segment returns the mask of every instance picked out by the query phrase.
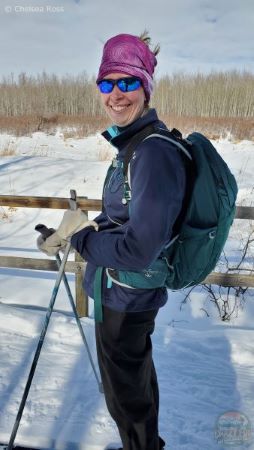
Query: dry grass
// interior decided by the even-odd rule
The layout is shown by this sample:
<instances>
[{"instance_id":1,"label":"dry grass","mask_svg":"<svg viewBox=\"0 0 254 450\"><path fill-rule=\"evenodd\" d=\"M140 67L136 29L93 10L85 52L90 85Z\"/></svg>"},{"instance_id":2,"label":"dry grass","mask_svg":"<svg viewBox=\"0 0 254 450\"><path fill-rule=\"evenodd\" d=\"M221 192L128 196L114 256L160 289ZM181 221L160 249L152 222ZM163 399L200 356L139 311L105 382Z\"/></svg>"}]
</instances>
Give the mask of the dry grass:
<instances>
[{"instance_id":1,"label":"dry grass","mask_svg":"<svg viewBox=\"0 0 254 450\"><path fill-rule=\"evenodd\" d=\"M70 116L64 115L47 115L43 116L37 115L32 115L30 116L20 116L10 117L0 116L0 132L4 132L12 134L16 136L23 136L30 135L37 131L43 131L49 134L55 133L58 126L67 129L63 132L65 140L72 137L79 138L84 137L100 132L108 126L110 122L107 118L102 116L94 117L93 118L89 115Z\"/></svg>"},{"instance_id":2,"label":"dry grass","mask_svg":"<svg viewBox=\"0 0 254 450\"><path fill-rule=\"evenodd\" d=\"M10 156L14 156L16 153L16 149L15 144L14 146L11 142L7 142L9 143L2 149L0 149L0 156L4 156L5 157Z\"/></svg>"},{"instance_id":3,"label":"dry grass","mask_svg":"<svg viewBox=\"0 0 254 450\"><path fill-rule=\"evenodd\" d=\"M29 135L36 131L43 131L49 134L55 134L57 127L61 127L63 130L64 139L73 138L82 138L102 131L110 125L110 120L105 116L100 116L92 117L88 115L69 116L65 115L35 116L0 117L0 132L5 132L19 136ZM254 119L250 118L238 118L234 117L230 118L174 116L175 115L161 115L160 118L166 123L169 128L178 128L185 136L193 131L198 131L204 134L211 139L229 137L234 140L240 140L245 139L250 140L254 140ZM10 149L5 149L6 155L13 154Z\"/></svg>"},{"instance_id":4,"label":"dry grass","mask_svg":"<svg viewBox=\"0 0 254 450\"><path fill-rule=\"evenodd\" d=\"M7 222L11 222L12 220L13 215L16 213L17 209L18 208L12 207L0 207L0 220Z\"/></svg>"},{"instance_id":5,"label":"dry grass","mask_svg":"<svg viewBox=\"0 0 254 450\"><path fill-rule=\"evenodd\" d=\"M38 125L38 121L35 116L24 116L10 117L0 116L0 130L3 134L3 132L17 136L25 136L30 134L35 131L37 131Z\"/></svg>"},{"instance_id":6,"label":"dry grass","mask_svg":"<svg viewBox=\"0 0 254 450\"><path fill-rule=\"evenodd\" d=\"M210 139L226 138L227 137L234 140L254 140L254 119L248 118L237 118L233 117L231 118L199 117L190 117L168 116L161 116L161 119L166 123L169 128L178 128L185 136L193 131L197 131L203 133Z\"/></svg>"}]
</instances>

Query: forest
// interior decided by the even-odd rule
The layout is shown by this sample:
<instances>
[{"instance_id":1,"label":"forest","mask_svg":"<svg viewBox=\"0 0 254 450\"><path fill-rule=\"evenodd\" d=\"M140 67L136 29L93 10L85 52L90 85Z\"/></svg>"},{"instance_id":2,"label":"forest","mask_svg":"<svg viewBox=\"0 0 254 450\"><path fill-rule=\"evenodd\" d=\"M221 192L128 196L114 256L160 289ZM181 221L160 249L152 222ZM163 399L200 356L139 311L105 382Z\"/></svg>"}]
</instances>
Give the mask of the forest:
<instances>
[{"instance_id":1,"label":"forest","mask_svg":"<svg viewBox=\"0 0 254 450\"><path fill-rule=\"evenodd\" d=\"M168 126L180 128L185 134L194 129L206 132L212 138L225 137L229 135L237 139L254 139L254 74L247 71L227 71L225 72L212 72L207 74L195 73L191 74L177 73L156 79L150 106L155 107L161 119L165 121ZM108 120L103 110L94 77L89 77L85 72L76 76L68 74L62 77L44 72L37 75L29 75L23 72L16 77L12 74L2 77L0 84L0 131L10 131L18 135L25 135L35 131L52 131L56 125L72 126L70 133L78 137L82 137L101 130L108 124Z\"/></svg>"}]
</instances>

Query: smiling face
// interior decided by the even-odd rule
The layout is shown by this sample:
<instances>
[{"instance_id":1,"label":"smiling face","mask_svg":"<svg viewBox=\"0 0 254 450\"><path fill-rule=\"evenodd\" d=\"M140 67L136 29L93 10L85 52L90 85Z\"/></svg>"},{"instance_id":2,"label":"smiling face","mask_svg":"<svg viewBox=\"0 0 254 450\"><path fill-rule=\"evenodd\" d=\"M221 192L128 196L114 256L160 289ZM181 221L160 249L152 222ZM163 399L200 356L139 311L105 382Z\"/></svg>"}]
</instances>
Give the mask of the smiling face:
<instances>
[{"instance_id":1,"label":"smiling face","mask_svg":"<svg viewBox=\"0 0 254 450\"><path fill-rule=\"evenodd\" d=\"M133 122L142 115L145 107L145 94L142 86L138 89L134 91L130 92L121 92L117 85L115 85L112 92L108 94L101 93L101 100L105 110L108 115L114 124L121 127L127 126ZM104 79L117 79L121 78L130 77L131 76L119 73L111 73L104 77Z\"/></svg>"}]
</instances>

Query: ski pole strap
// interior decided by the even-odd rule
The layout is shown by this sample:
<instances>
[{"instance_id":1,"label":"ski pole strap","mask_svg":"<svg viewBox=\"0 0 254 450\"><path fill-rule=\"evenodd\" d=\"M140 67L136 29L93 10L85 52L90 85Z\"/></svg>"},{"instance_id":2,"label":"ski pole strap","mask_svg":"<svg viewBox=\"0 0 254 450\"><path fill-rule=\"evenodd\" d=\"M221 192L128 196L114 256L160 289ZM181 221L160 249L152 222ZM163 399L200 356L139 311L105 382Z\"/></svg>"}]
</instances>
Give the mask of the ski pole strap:
<instances>
[{"instance_id":1,"label":"ski pole strap","mask_svg":"<svg viewBox=\"0 0 254 450\"><path fill-rule=\"evenodd\" d=\"M94 317L96 322L102 322L103 320L102 307L102 285L103 271L103 267L98 267L95 274L94 287Z\"/></svg>"}]
</instances>

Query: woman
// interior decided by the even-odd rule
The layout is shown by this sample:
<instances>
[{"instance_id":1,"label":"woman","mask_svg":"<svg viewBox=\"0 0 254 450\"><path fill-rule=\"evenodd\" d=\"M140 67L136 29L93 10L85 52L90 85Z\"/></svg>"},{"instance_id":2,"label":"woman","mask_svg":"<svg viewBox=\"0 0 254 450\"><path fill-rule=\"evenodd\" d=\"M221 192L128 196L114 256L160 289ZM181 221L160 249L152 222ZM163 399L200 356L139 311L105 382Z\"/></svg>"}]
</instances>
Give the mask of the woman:
<instances>
[{"instance_id":1,"label":"woman","mask_svg":"<svg viewBox=\"0 0 254 450\"><path fill-rule=\"evenodd\" d=\"M139 143L130 162L131 194L131 201L126 203L124 196L123 162L127 146L132 138L149 124L163 128L167 127L158 119L155 109L149 109L149 101L153 86L153 75L157 60L158 46L153 52L149 46L150 40L145 32L141 37L125 34L116 35L105 43L97 80L102 103L113 124L103 135L119 152L109 171L103 191L103 210L93 223L85 221L81 211L66 213L60 227L61 238L56 233L44 243L44 249L52 253L62 247L62 239L72 235L71 244L88 262L85 277L85 288L90 297L94 298L94 286L95 274L98 267L109 268L116 270L130 270L139 272L147 268L159 255L172 236L174 224L181 210L185 188L185 171L181 157L176 147L164 140L157 137L152 137ZM163 449L165 444L158 434L158 421L159 399L157 379L152 357L151 335L153 332L158 309L166 303L167 293L166 288L146 289L135 289L114 283L105 268L102 272L102 289L103 321L95 324L98 358L107 406L110 413L117 425L124 450L156 450Z\"/></svg>"}]
</instances>

